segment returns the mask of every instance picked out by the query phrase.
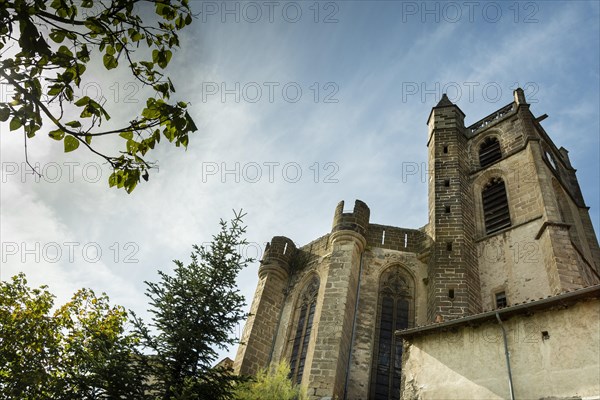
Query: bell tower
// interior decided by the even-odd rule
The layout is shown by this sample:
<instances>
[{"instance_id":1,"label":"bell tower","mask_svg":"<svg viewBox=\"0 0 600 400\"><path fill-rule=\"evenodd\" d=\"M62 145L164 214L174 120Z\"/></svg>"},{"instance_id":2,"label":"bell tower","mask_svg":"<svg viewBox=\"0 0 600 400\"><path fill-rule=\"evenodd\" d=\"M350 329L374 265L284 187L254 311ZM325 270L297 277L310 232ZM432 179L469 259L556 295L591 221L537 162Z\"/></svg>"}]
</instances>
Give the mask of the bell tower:
<instances>
[{"instance_id":1,"label":"bell tower","mask_svg":"<svg viewBox=\"0 0 600 400\"><path fill-rule=\"evenodd\" d=\"M429 322L458 318L481 311L479 278L474 241L475 228L473 213L473 199L469 176L468 140L464 124L465 114L444 94L438 104L432 109L428 121L428 155L430 176L428 184L429 198L429 224L433 242L429 266L428 318Z\"/></svg>"}]
</instances>

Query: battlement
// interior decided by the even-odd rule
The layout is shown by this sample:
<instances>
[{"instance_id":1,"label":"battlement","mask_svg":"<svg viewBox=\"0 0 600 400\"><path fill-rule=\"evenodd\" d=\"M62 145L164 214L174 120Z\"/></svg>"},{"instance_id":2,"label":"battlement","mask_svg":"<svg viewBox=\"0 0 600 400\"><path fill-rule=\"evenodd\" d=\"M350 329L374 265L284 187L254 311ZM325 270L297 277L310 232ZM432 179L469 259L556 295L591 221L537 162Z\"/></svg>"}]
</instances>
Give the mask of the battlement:
<instances>
[{"instance_id":1,"label":"battlement","mask_svg":"<svg viewBox=\"0 0 600 400\"><path fill-rule=\"evenodd\" d=\"M336 206L332 228L332 232L346 230L350 230L358 233L364 236L366 233L369 225L370 211L369 207L363 202L356 199L353 211L351 212L344 212L344 201L342 201Z\"/></svg>"},{"instance_id":2,"label":"battlement","mask_svg":"<svg viewBox=\"0 0 600 400\"><path fill-rule=\"evenodd\" d=\"M366 233L367 245L374 248L380 248L417 253L423 252L429 243L429 239L427 235L420 230L373 224L370 224Z\"/></svg>"},{"instance_id":3,"label":"battlement","mask_svg":"<svg viewBox=\"0 0 600 400\"><path fill-rule=\"evenodd\" d=\"M270 272L274 272L284 278L289 274L289 267L290 261L296 252L297 250L293 241L287 237L281 236L276 236L272 238L271 242L267 243L263 257L260 263L259 272L259 278Z\"/></svg>"},{"instance_id":4,"label":"battlement","mask_svg":"<svg viewBox=\"0 0 600 400\"><path fill-rule=\"evenodd\" d=\"M513 115L516 111L516 107L514 102L512 102L507 105L503 107L489 115L467 127L468 134L473 135L479 131L492 125L510 115Z\"/></svg>"},{"instance_id":5,"label":"battlement","mask_svg":"<svg viewBox=\"0 0 600 400\"><path fill-rule=\"evenodd\" d=\"M278 260L283 262L287 264L290 260L296 250L296 246L292 240L286 237L282 236L276 236L271 239L271 242L267 243L263 257L260 264L264 264L270 261L274 260Z\"/></svg>"}]
</instances>

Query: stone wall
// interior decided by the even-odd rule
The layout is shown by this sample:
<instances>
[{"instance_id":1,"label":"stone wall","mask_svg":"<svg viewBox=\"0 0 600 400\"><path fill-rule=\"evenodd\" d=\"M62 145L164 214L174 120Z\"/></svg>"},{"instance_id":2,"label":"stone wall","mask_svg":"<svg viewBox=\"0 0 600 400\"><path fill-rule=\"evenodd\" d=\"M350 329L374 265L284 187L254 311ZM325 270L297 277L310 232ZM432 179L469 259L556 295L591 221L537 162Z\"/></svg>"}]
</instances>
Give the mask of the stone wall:
<instances>
[{"instance_id":1,"label":"stone wall","mask_svg":"<svg viewBox=\"0 0 600 400\"><path fill-rule=\"evenodd\" d=\"M290 270L290 262L296 254L296 248L292 241L285 237L278 236L273 238L266 248L259 270L259 280L251 306L249 318L246 322L234 364L234 371L239 374L250 375L255 374L270 363L274 351L275 339L286 294Z\"/></svg>"},{"instance_id":2,"label":"stone wall","mask_svg":"<svg viewBox=\"0 0 600 400\"><path fill-rule=\"evenodd\" d=\"M600 348L597 341L600 336L600 301L595 299L581 302L568 308L557 308L527 316L515 316L504 322L507 333L515 399L600 399ZM503 399L510 398L506 363L501 328L497 322L489 321L477 327L464 326L452 330L406 339L403 368L403 399Z\"/></svg>"},{"instance_id":3,"label":"stone wall","mask_svg":"<svg viewBox=\"0 0 600 400\"><path fill-rule=\"evenodd\" d=\"M589 216L586 209L582 207L583 201L576 178L565 149L558 150L543 129L531 114L523 96L515 92L515 102L510 111L472 134L470 142L471 173L476 229L476 241L481 288L482 304L485 309L495 308L494 293L504 291L510 304L548 296L564 291L599 283L600 277L597 272L599 250L595 235L591 234L587 223ZM486 236L483 215L481 193L486 183L493 177L501 177L505 183L512 226ZM478 163L478 150L481 142L491 136L499 141L503 158L482 169Z\"/></svg>"},{"instance_id":4,"label":"stone wall","mask_svg":"<svg viewBox=\"0 0 600 400\"><path fill-rule=\"evenodd\" d=\"M386 225L369 224L366 235L367 246L371 248L382 248L406 252L421 253L427 249L429 237L420 230L400 228Z\"/></svg>"},{"instance_id":5,"label":"stone wall","mask_svg":"<svg viewBox=\"0 0 600 400\"><path fill-rule=\"evenodd\" d=\"M432 111L429 118L429 135L428 150L430 157L429 169L434 173L429 181L430 215L429 223L432 227L433 241L429 266L428 321L457 318L478 312L481 308L481 298L479 276L474 243L475 227L473 208L473 198L469 175L470 167L467 140L464 124L464 115L460 109L448 101L446 96Z\"/></svg>"},{"instance_id":6,"label":"stone wall","mask_svg":"<svg viewBox=\"0 0 600 400\"><path fill-rule=\"evenodd\" d=\"M401 267L412 279L411 285L414 289L414 298L411 305L411 313L413 318L409 321L409 327L427 323L427 300L426 291L427 265L420 261L415 253L403 252L380 248L370 248L364 252L357 319L353 342L352 357L349 373L348 394L347 400L367 399L369 394L376 332L375 324L379 310L379 295L378 290L382 273L391 267Z\"/></svg>"}]
</instances>

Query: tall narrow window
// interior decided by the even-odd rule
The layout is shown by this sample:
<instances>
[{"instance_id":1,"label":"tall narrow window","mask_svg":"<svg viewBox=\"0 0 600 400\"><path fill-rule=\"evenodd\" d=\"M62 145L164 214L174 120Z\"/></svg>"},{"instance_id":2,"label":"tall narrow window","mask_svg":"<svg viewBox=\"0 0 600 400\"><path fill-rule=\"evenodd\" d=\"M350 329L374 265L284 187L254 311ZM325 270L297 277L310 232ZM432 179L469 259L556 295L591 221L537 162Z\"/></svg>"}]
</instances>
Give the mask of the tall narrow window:
<instances>
[{"instance_id":1,"label":"tall narrow window","mask_svg":"<svg viewBox=\"0 0 600 400\"><path fill-rule=\"evenodd\" d=\"M400 389L402 354L402 340L395 337L394 332L396 330L408 328L410 319L412 295L410 286L407 278L403 276L399 267L392 267L383 274L380 282L378 319L371 382L371 394L370 399L379 400L400 399Z\"/></svg>"},{"instance_id":2,"label":"tall narrow window","mask_svg":"<svg viewBox=\"0 0 600 400\"><path fill-rule=\"evenodd\" d=\"M296 311L298 318L294 336L293 339L292 352L290 360L290 366L291 370L290 377L294 382L300 383L302 379L309 342L314 318L317 297L319 286L319 279L315 276L305 287L300 297Z\"/></svg>"},{"instance_id":3,"label":"tall narrow window","mask_svg":"<svg viewBox=\"0 0 600 400\"><path fill-rule=\"evenodd\" d=\"M503 308L507 306L507 300L505 292L500 292L495 294L496 306L496 308Z\"/></svg>"},{"instance_id":4,"label":"tall narrow window","mask_svg":"<svg viewBox=\"0 0 600 400\"><path fill-rule=\"evenodd\" d=\"M493 178L484 188L482 192L482 200L486 235L495 232L511 225L508 203L505 185L501 178Z\"/></svg>"},{"instance_id":5,"label":"tall narrow window","mask_svg":"<svg viewBox=\"0 0 600 400\"><path fill-rule=\"evenodd\" d=\"M502 158L501 150L500 145L497 139L493 137L487 137L480 146L479 151L479 162L481 167L485 167Z\"/></svg>"}]
</instances>

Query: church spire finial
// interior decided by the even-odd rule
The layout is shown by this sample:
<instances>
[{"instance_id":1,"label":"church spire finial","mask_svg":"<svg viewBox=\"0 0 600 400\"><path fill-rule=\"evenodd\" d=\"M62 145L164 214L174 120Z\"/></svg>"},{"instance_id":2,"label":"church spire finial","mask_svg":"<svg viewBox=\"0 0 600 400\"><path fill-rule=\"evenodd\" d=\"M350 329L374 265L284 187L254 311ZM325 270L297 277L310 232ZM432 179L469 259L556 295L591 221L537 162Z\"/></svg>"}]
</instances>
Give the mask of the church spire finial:
<instances>
[{"instance_id":1,"label":"church spire finial","mask_svg":"<svg viewBox=\"0 0 600 400\"><path fill-rule=\"evenodd\" d=\"M454 105L449 99L446 94L447 93L443 93L442 97L436 106L437 107L441 107L450 106Z\"/></svg>"}]
</instances>

